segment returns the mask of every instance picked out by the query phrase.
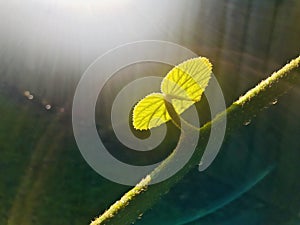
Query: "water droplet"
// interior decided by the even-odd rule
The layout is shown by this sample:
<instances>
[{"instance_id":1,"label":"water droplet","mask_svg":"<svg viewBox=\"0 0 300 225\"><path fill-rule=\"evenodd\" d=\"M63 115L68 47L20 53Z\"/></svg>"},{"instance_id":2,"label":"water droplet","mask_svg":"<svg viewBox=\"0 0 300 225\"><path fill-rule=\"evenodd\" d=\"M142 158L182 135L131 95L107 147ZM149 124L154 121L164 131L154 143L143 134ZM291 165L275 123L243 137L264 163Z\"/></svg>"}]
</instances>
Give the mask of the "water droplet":
<instances>
[{"instance_id":1,"label":"water droplet","mask_svg":"<svg viewBox=\"0 0 300 225\"><path fill-rule=\"evenodd\" d=\"M24 96L28 97L30 94L30 92L28 91L24 91Z\"/></svg>"},{"instance_id":2,"label":"water droplet","mask_svg":"<svg viewBox=\"0 0 300 225\"><path fill-rule=\"evenodd\" d=\"M31 100L35 97L29 92L31 91L24 91L24 93L23 93L26 98L27 96L27 99Z\"/></svg>"},{"instance_id":3,"label":"water droplet","mask_svg":"<svg viewBox=\"0 0 300 225\"><path fill-rule=\"evenodd\" d=\"M142 220L143 213L140 213L138 216L139 221L141 218Z\"/></svg>"},{"instance_id":4,"label":"water droplet","mask_svg":"<svg viewBox=\"0 0 300 225\"><path fill-rule=\"evenodd\" d=\"M250 124L251 123L251 119L250 119L246 121L242 124L246 126Z\"/></svg>"},{"instance_id":5,"label":"water droplet","mask_svg":"<svg viewBox=\"0 0 300 225\"><path fill-rule=\"evenodd\" d=\"M51 109L51 105L50 104L46 104L48 105L45 105L46 110L50 110Z\"/></svg>"},{"instance_id":6,"label":"water droplet","mask_svg":"<svg viewBox=\"0 0 300 225\"><path fill-rule=\"evenodd\" d=\"M35 97L34 96L30 94L30 95L27 96L28 99L31 100Z\"/></svg>"},{"instance_id":7,"label":"water droplet","mask_svg":"<svg viewBox=\"0 0 300 225\"><path fill-rule=\"evenodd\" d=\"M275 105L278 101L279 100L275 99L270 103L273 105Z\"/></svg>"}]
</instances>

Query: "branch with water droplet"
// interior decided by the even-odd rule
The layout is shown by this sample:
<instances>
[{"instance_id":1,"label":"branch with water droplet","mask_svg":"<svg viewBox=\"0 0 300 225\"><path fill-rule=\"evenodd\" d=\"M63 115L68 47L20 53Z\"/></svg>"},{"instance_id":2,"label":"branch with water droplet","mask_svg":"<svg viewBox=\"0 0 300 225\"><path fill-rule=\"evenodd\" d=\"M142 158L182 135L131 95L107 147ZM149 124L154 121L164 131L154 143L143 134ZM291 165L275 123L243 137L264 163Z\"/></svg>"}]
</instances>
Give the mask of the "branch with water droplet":
<instances>
[{"instance_id":1,"label":"branch with water droplet","mask_svg":"<svg viewBox=\"0 0 300 225\"><path fill-rule=\"evenodd\" d=\"M101 215L93 221L90 225L128 225L132 223L144 213L148 209L152 207L161 197L168 192L170 188L183 178L191 169L198 165L205 149L206 143L210 134L210 130L212 123L217 124L221 121L223 117L227 115L227 130L226 134L227 138L233 131L244 125L249 125L251 119L266 108L277 103L279 97L285 93L291 88L295 86L295 82L300 80L299 72L296 71L300 64L300 56L298 56L269 77L261 82L255 87L250 90L231 105L226 111L219 114L210 122L204 125L200 130L201 134L198 146L190 160L179 172L167 180L157 184L150 185L151 179L164 170L168 168L168 164L174 157L177 154L176 149L157 168L150 174L128 192L124 196Z\"/></svg>"}]
</instances>

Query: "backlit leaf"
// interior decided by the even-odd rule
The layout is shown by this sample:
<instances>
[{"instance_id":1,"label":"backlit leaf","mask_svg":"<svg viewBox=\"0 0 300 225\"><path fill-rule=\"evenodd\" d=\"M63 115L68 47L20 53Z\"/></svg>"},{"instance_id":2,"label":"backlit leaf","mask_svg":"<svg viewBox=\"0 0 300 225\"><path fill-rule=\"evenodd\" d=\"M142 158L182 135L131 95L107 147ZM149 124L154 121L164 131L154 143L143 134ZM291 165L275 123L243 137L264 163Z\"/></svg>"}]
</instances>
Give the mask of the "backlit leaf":
<instances>
[{"instance_id":1,"label":"backlit leaf","mask_svg":"<svg viewBox=\"0 0 300 225\"><path fill-rule=\"evenodd\" d=\"M208 59L204 57L200 57L198 58L194 58L183 62L172 69L163 80L161 86L161 91L168 97L169 97L177 113L180 114L188 108L194 103L200 101L202 94L207 86L210 78L212 70L212 66Z\"/></svg>"},{"instance_id":2,"label":"backlit leaf","mask_svg":"<svg viewBox=\"0 0 300 225\"><path fill-rule=\"evenodd\" d=\"M170 120L171 117L167 109L166 102L169 102L174 110L173 111L179 115L196 102L200 101L201 96L208 84L212 70L212 66L208 59L204 57L199 57L188 60L176 66L166 75L161 84L161 93L154 93L147 96L138 102L133 111L133 122L134 128L139 130L150 129L158 126Z\"/></svg>"},{"instance_id":3,"label":"backlit leaf","mask_svg":"<svg viewBox=\"0 0 300 225\"><path fill-rule=\"evenodd\" d=\"M161 124L166 122L171 119L171 118L166 108L164 96L160 93L153 93L140 100L134 108L133 113L133 125L135 129L143 130L148 129L159 126Z\"/></svg>"}]
</instances>

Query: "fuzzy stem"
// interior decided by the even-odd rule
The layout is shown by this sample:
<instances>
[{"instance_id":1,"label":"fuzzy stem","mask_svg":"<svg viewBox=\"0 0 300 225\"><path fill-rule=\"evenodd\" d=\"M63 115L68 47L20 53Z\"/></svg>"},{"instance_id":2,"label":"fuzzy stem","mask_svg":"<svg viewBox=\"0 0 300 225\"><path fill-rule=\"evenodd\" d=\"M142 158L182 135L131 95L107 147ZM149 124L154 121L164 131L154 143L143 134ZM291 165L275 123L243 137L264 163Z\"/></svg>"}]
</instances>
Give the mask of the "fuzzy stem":
<instances>
[{"instance_id":1,"label":"fuzzy stem","mask_svg":"<svg viewBox=\"0 0 300 225\"><path fill-rule=\"evenodd\" d=\"M160 183L152 185L149 185L152 179L159 173L168 168L168 163L177 153L176 149L151 173L143 179L134 187L123 196L120 200L116 202L106 211L92 222L90 225L128 225L133 222L148 209L154 205L161 197L163 195L168 192L170 188L183 178L188 172L198 164L205 149L205 145L210 134L210 130L212 123L217 124L225 116L227 116L227 135L238 128L242 126L244 122L254 117L258 113L271 105L274 100L283 94L287 92L287 90L293 86L294 82L300 78L298 73L289 73L299 67L300 63L300 56L298 56L279 70L250 90L246 94L242 96L223 112L218 115L210 122L204 125L200 130L201 134L198 146L190 160L179 172L170 178Z\"/></svg>"}]
</instances>

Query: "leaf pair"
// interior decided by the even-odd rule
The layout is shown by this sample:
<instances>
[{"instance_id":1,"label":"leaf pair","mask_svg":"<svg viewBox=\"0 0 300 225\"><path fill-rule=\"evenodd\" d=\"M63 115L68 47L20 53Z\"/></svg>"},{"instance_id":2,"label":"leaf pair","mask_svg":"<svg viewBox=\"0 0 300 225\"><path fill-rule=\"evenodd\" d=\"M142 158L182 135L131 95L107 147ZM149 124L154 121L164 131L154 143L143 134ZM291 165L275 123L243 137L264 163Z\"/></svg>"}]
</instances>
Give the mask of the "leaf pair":
<instances>
[{"instance_id":1,"label":"leaf pair","mask_svg":"<svg viewBox=\"0 0 300 225\"><path fill-rule=\"evenodd\" d=\"M148 95L136 104L133 111L133 125L135 129L142 130L146 130L160 125L174 118L171 111L175 111L178 116L192 105L200 100L203 93L210 79L212 70L212 66L208 59L204 57L199 57L197 58L189 59L174 67L166 76L162 81L161 86L161 93L153 93Z\"/></svg>"}]
</instances>

